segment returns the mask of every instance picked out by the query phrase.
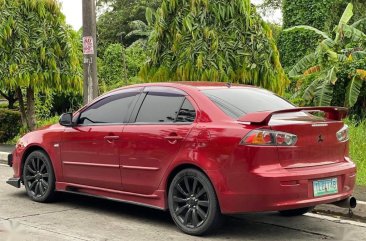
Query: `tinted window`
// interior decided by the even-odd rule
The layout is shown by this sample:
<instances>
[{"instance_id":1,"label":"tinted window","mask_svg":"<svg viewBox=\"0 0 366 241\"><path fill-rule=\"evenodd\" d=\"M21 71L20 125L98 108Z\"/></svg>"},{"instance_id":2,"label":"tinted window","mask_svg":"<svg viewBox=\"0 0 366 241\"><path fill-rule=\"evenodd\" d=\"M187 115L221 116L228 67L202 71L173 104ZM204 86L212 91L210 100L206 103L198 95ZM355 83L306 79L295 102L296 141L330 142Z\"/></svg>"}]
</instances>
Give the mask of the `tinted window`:
<instances>
[{"instance_id":1,"label":"tinted window","mask_svg":"<svg viewBox=\"0 0 366 241\"><path fill-rule=\"evenodd\" d=\"M176 118L185 98L184 96L180 96L160 93L149 93L146 97L141 107L136 119L136 122L159 123L164 123L175 122Z\"/></svg>"},{"instance_id":2,"label":"tinted window","mask_svg":"<svg viewBox=\"0 0 366 241\"><path fill-rule=\"evenodd\" d=\"M91 106L81 114L79 120L79 124L82 124L86 125L91 124L114 123L122 123L124 122L129 109L134 99L138 93L136 92L131 92L127 93L122 93L107 97L99 101Z\"/></svg>"},{"instance_id":3,"label":"tinted window","mask_svg":"<svg viewBox=\"0 0 366 241\"><path fill-rule=\"evenodd\" d=\"M277 110L294 108L294 106L285 100L268 91L252 88L229 88L227 89L223 89L203 90L202 92L207 96L221 109L228 115L234 118L238 118L243 115L248 113L264 111L275 111Z\"/></svg>"},{"instance_id":4,"label":"tinted window","mask_svg":"<svg viewBox=\"0 0 366 241\"><path fill-rule=\"evenodd\" d=\"M190 123L194 121L196 117L196 113L194 108L190 102L186 99L183 104L178 114L176 122Z\"/></svg>"}]
</instances>

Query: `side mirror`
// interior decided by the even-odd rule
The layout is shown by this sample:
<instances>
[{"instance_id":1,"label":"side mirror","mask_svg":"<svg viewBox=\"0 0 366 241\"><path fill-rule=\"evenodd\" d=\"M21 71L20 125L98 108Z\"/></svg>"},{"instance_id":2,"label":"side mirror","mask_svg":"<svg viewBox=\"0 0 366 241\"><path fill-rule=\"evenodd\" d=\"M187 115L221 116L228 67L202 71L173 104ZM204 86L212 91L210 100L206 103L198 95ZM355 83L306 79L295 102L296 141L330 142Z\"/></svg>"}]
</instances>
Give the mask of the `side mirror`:
<instances>
[{"instance_id":1,"label":"side mirror","mask_svg":"<svg viewBox=\"0 0 366 241\"><path fill-rule=\"evenodd\" d=\"M61 115L59 122L59 124L66 127L70 127L74 126L73 120L72 122L73 117L72 113L65 113Z\"/></svg>"}]
</instances>

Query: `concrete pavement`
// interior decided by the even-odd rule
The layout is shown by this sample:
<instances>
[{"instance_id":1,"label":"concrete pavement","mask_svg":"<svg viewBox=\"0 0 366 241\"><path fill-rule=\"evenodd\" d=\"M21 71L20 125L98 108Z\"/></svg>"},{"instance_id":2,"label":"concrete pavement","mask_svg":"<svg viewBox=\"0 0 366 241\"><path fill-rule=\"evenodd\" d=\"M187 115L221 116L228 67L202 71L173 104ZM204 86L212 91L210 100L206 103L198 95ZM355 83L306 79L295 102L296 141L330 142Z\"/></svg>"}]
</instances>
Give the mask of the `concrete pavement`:
<instances>
[{"instance_id":1,"label":"concrete pavement","mask_svg":"<svg viewBox=\"0 0 366 241\"><path fill-rule=\"evenodd\" d=\"M8 155L13 151L15 147L14 145L0 144L0 163L5 164L7 164L8 159Z\"/></svg>"},{"instance_id":2,"label":"concrete pavement","mask_svg":"<svg viewBox=\"0 0 366 241\"><path fill-rule=\"evenodd\" d=\"M179 232L176 228L168 213L157 210L95 198L66 194L61 195L58 201L50 204L43 204L30 201L27 197L24 188L18 189L11 187L4 182L12 175L12 169L0 164L0 240L20 240L24 241L43 240L145 240L153 241L158 240L271 240L302 240L306 241L323 239L330 240L362 240L366 235L366 225L361 223L342 223L337 219L329 219L325 217L312 215L292 218L284 218L275 213L243 215L229 218L224 226L211 236L201 238L188 236Z\"/></svg>"},{"instance_id":3,"label":"concrete pavement","mask_svg":"<svg viewBox=\"0 0 366 241\"><path fill-rule=\"evenodd\" d=\"M315 213L334 215L338 215L347 218L364 222L366 222L366 187L357 186L354 192L354 195L358 201L358 204L356 208L352 210L349 210L344 208L340 208L333 205L320 205L315 208ZM8 156L14 149L14 145L6 145L0 144L0 163L7 164Z\"/></svg>"}]
</instances>

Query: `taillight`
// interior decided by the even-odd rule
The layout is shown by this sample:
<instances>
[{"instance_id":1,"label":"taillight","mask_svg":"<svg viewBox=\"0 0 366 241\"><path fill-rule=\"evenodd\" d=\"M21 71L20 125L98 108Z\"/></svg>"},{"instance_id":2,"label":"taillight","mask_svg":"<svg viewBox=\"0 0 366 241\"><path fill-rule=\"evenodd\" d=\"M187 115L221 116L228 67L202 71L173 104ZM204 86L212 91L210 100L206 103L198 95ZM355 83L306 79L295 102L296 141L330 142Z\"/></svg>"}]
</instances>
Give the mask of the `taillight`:
<instances>
[{"instance_id":1,"label":"taillight","mask_svg":"<svg viewBox=\"0 0 366 241\"><path fill-rule=\"evenodd\" d=\"M254 130L250 132L244 137L240 143L240 145L256 145L275 146L293 146L296 144L297 140L298 139L296 135L288 133L269 130L262 130L258 129L260 130Z\"/></svg>"},{"instance_id":2,"label":"taillight","mask_svg":"<svg viewBox=\"0 0 366 241\"><path fill-rule=\"evenodd\" d=\"M345 126L340 130L338 131L336 135L338 140L338 141L343 142L348 141L349 139L349 129L347 125L343 125Z\"/></svg>"}]
</instances>

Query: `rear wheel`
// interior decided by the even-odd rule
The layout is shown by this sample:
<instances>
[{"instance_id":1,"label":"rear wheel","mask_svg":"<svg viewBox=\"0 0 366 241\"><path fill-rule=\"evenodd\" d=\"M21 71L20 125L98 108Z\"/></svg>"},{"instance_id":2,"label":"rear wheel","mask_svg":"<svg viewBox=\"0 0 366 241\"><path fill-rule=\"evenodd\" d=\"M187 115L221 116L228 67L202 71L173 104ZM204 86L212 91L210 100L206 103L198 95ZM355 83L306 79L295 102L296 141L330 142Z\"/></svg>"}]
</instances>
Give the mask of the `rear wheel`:
<instances>
[{"instance_id":1,"label":"rear wheel","mask_svg":"<svg viewBox=\"0 0 366 241\"><path fill-rule=\"evenodd\" d=\"M193 169L185 169L177 174L171 182L168 195L168 203L171 216L179 229L185 233L192 235L201 235L206 234L218 227L222 223L222 218L215 192L213 187L209 179L204 174L197 170Z\"/></svg>"},{"instance_id":2,"label":"rear wheel","mask_svg":"<svg viewBox=\"0 0 366 241\"><path fill-rule=\"evenodd\" d=\"M42 151L35 151L28 155L24 164L23 171L23 179L26 190L28 195L33 201L40 202L48 202L52 201L55 195L55 180L54 173L51 162L47 154Z\"/></svg>"},{"instance_id":3,"label":"rear wheel","mask_svg":"<svg viewBox=\"0 0 366 241\"><path fill-rule=\"evenodd\" d=\"M291 217L294 216L300 216L313 210L315 208L313 207L308 207L304 208L288 210L279 211L279 213L283 216Z\"/></svg>"}]
</instances>

